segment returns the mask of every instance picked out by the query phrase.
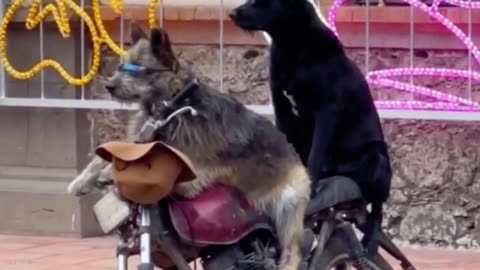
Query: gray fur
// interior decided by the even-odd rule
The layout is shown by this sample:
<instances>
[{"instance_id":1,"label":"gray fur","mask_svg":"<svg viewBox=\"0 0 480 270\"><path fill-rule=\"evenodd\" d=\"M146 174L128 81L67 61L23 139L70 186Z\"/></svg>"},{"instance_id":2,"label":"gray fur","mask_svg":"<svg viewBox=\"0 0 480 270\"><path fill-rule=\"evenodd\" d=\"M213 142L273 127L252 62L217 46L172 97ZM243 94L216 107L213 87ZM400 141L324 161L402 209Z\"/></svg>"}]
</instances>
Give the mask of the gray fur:
<instances>
[{"instance_id":1,"label":"gray fur","mask_svg":"<svg viewBox=\"0 0 480 270\"><path fill-rule=\"evenodd\" d=\"M196 117L184 114L173 120L156 134L156 140L161 140L177 148L188 155L199 170L205 168L219 170L230 167L234 172L228 172L231 179L226 180L230 185L233 180L236 187L247 194L254 196L261 196L282 181L293 165L302 164L293 147L287 142L286 138L270 121L248 109L242 104L229 95L222 93L202 83L189 98L188 105L194 107L199 113ZM176 58L173 62L178 70L174 71L171 64L165 64L163 57L172 51L172 47L166 47L169 43L167 34L163 32L159 34L165 39L162 44L154 44L146 38L140 38L129 50L124 62L142 66L163 69L171 69L171 72L154 72L150 74L132 76L128 73L117 71L106 82L113 97L125 102L140 102L148 113L148 108L152 103L159 104L179 90L193 78L193 73L179 64ZM153 53L152 46L160 46L160 50L168 50L165 54L158 56ZM170 82L177 79L182 87L172 88ZM252 186L258 187L252 191ZM172 57L167 56L170 62Z\"/></svg>"},{"instance_id":2,"label":"gray fur","mask_svg":"<svg viewBox=\"0 0 480 270\"><path fill-rule=\"evenodd\" d=\"M248 109L242 104L229 95L221 93L205 84L201 83L184 102L197 110L199 115L193 116L184 114L172 120L155 134L155 140L161 140L185 153L192 160L198 179L177 184L175 193L188 198L194 197L204 189L215 183L222 183L241 190L253 204L271 216L277 227L280 242L283 249L281 270L297 270L299 261L299 247L303 230L303 217L310 194L310 181L298 155L282 133L276 129L270 121ZM174 55L168 36L163 30L153 29L149 38L135 25L132 31L133 44L124 60L125 62L141 66L169 71L133 75L122 71L116 71L114 75L105 79L105 85L113 97L121 101L141 104L142 110L133 123L131 130L138 130L147 117L159 117L151 109L153 104L159 104L179 91L194 77L192 71L181 65Z\"/></svg>"}]
</instances>

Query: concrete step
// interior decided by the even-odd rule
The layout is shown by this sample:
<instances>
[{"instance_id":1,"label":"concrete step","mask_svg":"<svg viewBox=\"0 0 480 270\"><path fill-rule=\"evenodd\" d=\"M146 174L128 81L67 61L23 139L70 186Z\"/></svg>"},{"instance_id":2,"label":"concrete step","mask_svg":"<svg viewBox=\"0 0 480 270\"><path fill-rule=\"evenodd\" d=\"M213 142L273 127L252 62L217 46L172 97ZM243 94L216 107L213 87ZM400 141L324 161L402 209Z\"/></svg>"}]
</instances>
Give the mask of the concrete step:
<instances>
[{"instance_id":1,"label":"concrete step","mask_svg":"<svg viewBox=\"0 0 480 270\"><path fill-rule=\"evenodd\" d=\"M66 193L66 188L69 182L76 174L74 170L12 167L0 167L0 233L6 234L27 235L61 236L82 237L98 236L103 234L93 213L93 205L101 196L98 192L79 197L72 196Z\"/></svg>"}]
</instances>

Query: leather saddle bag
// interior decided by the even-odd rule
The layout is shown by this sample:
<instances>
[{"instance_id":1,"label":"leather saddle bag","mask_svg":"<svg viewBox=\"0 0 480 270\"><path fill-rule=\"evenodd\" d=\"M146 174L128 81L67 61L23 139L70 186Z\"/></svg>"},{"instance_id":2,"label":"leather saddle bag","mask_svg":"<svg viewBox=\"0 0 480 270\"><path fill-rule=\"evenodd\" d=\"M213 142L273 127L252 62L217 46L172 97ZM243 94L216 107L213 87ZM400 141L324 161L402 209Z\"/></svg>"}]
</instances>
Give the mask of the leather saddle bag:
<instances>
[{"instance_id":1,"label":"leather saddle bag","mask_svg":"<svg viewBox=\"0 0 480 270\"><path fill-rule=\"evenodd\" d=\"M162 142L142 143L132 143L116 141L112 141L100 145L96 150L96 154L105 160L112 163L112 178L117 188L120 195L126 199L138 204L152 204L157 202L171 193L176 182L187 181L193 180L195 177L193 166L189 158L178 150Z\"/></svg>"}]
</instances>

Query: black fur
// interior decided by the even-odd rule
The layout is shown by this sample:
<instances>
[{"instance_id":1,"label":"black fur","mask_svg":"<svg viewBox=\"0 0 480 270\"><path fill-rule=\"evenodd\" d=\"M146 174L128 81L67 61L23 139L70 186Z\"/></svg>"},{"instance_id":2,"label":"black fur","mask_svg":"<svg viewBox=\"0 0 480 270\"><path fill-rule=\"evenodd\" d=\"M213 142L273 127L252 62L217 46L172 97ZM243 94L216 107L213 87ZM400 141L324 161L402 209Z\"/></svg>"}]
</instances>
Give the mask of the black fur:
<instances>
[{"instance_id":1,"label":"black fur","mask_svg":"<svg viewBox=\"0 0 480 270\"><path fill-rule=\"evenodd\" d=\"M379 118L367 82L359 69L346 55L342 45L332 31L321 22L313 6L306 0L251 0L232 11L230 16L238 26L248 31L257 30L266 31L272 38L270 72L273 103L278 128L285 133L300 155L302 160L308 167L311 178L315 180L334 175L342 175L351 177L360 185L367 201L372 202L372 211L367 227L368 234L364 240L371 252L376 250L375 232L380 228L382 203L386 201L390 192L391 172L390 161ZM284 94L284 89L291 96L296 104L295 108ZM291 110L297 110L299 117Z\"/></svg>"}]
</instances>

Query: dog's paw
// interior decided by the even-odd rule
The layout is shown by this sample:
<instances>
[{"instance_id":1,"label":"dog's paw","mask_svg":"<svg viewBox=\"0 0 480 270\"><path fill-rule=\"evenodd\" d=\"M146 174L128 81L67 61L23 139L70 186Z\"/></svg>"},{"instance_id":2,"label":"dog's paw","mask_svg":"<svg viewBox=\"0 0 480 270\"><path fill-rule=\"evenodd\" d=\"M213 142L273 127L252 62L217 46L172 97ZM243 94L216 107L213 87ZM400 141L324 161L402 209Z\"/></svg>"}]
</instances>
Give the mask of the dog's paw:
<instances>
[{"instance_id":1,"label":"dog's paw","mask_svg":"<svg viewBox=\"0 0 480 270\"><path fill-rule=\"evenodd\" d=\"M175 186L174 191L175 194L188 199L191 199L197 196L201 191L201 190L196 189L195 186L188 182L184 182L186 183L180 183Z\"/></svg>"},{"instance_id":2,"label":"dog's paw","mask_svg":"<svg viewBox=\"0 0 480 270\"><path fill-rule=\"evenodd\" d=\"M82 174L78 176L68 185L67 190L69 194L77 196L83 195L87 194L91 192L93 188L93 184L90 183L83 174Z\"/></svg>"}]
</instances>

